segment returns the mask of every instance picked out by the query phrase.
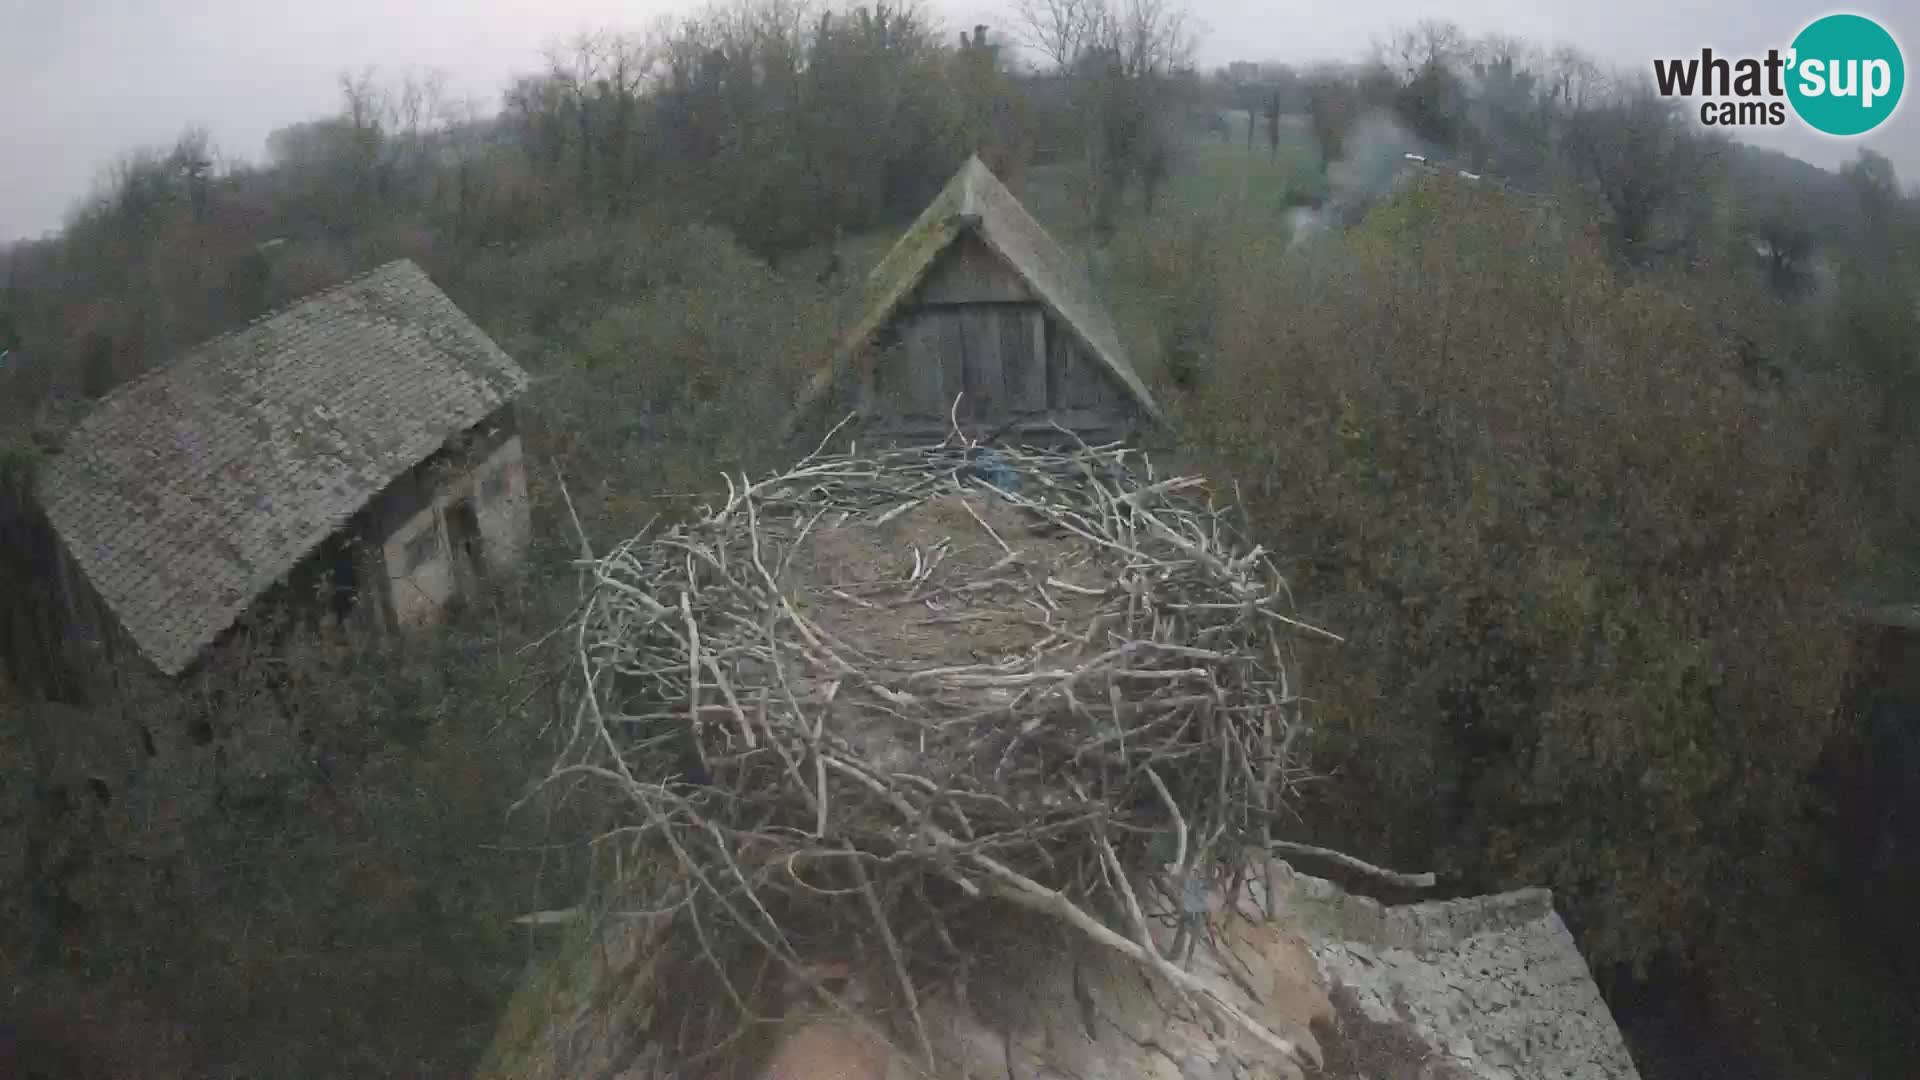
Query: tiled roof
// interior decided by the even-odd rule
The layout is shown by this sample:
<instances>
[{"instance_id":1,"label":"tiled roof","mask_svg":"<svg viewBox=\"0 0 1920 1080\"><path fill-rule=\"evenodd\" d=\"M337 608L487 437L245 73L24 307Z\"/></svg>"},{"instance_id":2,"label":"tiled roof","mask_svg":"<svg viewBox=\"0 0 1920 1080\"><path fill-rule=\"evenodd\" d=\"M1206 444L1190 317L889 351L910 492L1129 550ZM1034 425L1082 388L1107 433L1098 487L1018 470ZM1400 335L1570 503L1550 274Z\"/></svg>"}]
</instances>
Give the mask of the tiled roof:
<instances>
[{"instance_id":1,"label":"tiled roof","mask_svg":"<svg viewBox=\"0 0 1920 1080\"><path fill-rule=\"evenodd\" d=\"M1551 892L1538 888L1450 900L1387 906L1283 866L1278 868L1273 906L1306 939L1327 982L1370 1021L1403 1031L1448 1070L1422 1074L1478 1080L1547 1077L1575 1080L1638 1080L1638 1073L1615 1021L1573 937L1554 908Z\"/></svg>"},{"instance_id":2,"label":"tiled roof","mask_svg":"<svg viewBox=\"0 0 1920 1080\"><path fill-rule=\"evenodd\" d=\"M142 651L165 674L177 674L259 597L391 482L523 391L528 377L410 261L395 261L227 334L112 392L78 424L39 478L39 498L70 553Z\"/></svg>"},{"instance_id":3,"label":"tiled roof","mask_svg":"<svg viewBox=\"0 0 1920 1080\"><path fill-rule=\"evenodd\" d=\"M871 273L868 285L869 300L862 317L829 364L814 376L801 398L801 412L821 400L830 390L837 372L853 362L900 305L906 302L942 252L971 229L1008 264L1085 346L1112 373L1150 416L1161 415L1148 389L1128 361L1109 314L1083 269L1062 249L977 156L971 157Z\"/></svg>"}]
</instances>

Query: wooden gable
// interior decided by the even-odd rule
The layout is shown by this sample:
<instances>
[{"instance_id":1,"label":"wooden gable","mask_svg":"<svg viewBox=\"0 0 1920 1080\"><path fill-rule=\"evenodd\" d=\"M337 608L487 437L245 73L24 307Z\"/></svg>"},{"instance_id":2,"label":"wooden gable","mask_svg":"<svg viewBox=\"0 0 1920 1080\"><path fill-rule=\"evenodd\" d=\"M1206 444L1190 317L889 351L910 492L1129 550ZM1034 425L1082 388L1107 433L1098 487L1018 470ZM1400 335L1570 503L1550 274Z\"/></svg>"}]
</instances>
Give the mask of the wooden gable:
<instances>
[{"instance_id":1,"label":"wooden gable","mask_svg":"<svg viewBox=\"0 0 1920 1080\"><path fill-rule=\"evenodd\" d=\"M948 426L956 397L962 422L996 426L1012 422L1036 429L1051 427L1051 421L1098 432L1121 427L1133 418L1125 390L1049 309L1025 278L969 229L942 253L894 314L878 341L886 353L871 369L860 399L875 428L905 434L937 434Z\"/></svg>"},{"instance_id":2,"label":"wooden gable","mask_svg":"<svg viewBox=\"0 0 1920 1080\"><path fill-rule=\"evenodd\" d=\"M1039 303L1038 298L1022 277L974 233L970 231L964 233L937 258L905 305L906 309L942 305L998 303Z\"/></svg>"}]
</instances>

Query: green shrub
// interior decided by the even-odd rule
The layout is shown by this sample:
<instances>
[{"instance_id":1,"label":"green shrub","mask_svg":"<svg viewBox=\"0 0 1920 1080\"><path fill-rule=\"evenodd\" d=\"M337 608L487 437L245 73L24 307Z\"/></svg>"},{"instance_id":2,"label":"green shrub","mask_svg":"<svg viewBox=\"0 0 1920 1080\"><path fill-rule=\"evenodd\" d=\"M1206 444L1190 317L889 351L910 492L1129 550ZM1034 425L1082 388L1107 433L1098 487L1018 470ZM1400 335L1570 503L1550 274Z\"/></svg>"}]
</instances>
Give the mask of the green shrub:
<instances>
[{"instance_id":1,"label":"green shrub","mask_svg":"<svg viewBox=\"0 0 1920 1080\"><path fill-rule=\"evenodd\" d=\"M373 648L342 637L303 632L269 652L235 649L164 696L134 706L163 752L104 807L88 803L32 825L38 856L29 870L58 902L24 910L0 941L6 951L118 999L146 1003L178 1033L193 1076L459 1075L475 1062L528 954L512 918L572 889L586 828L565 825L564 807L510 815L547 753L541 733L553 700L550 653L527 646L564 616L551 600L511 580L451 619L444 632ZM198 748L162 729L206 722L212 745ZM211 805L190 784L218 756ZM247 749L276 730L294 735L270 754Z\"/></svg>"},{"instance_id":2,"label":"green shrub","mask_svg":"<svg viewBox=\"0 0 1920 1080\"><path fill-rule=\"evenodd\" d=\"M1228 255L1202 387L1181 418L1209 468L1240 481L1260 535L1295 571L1321 622L1348 636L1308 673L1320 703L1319 759L1334 771L1315 808L1320 829L1382 857L1447 869L1478 885L1551 884L1597 965L1709 947L1743 881L1778 871L1800 837L1804 777L1830 735L1848 648L1836 595L1864 565L1849 445L1863 398L1838 376L1800 376L1783 392L1757 391L1739 378L1734 345L1715 324L1758 296L1705 296L1691 280L1621 279L1546 209L1467 185L1435 183L1384 204L1358 229L1295 255L1258 240Z\"/></svg>"},{"instance_id":3,"label":"green shrub","mask_svg":"<svg viewBox=\"0 0 1920 1080\"><path fill-rule=\"evenodd\" d=\"M267 719L278 740L224 771L218 805L190 821L135 814L165 803L147 782L86 819L64 822L41 857L72 922L40 914L19 921L1 943L127 998L169 1003L168 1018L192 1033L194 1075L458 1075L472 1065L529 953L510 919L572 889L591 828L567 822L565 805L508 817L546 755L540 734L554 719L556 677L537 641L561 622L573 597L574 532L558 481L563 480L590 539L604 547L717 487L721 469L760 468L801 371L827 353L846 295L780 276L711 229L635 220L476 261L449 282L464 303L477 299L536 379L520 410L528 445L536 537L527 569L457 611L442 632L377 647L316 633L222 665L133 707L143 724L205 729L218 746ZM543 309L550 324L544 336L527 332Z\"/></svg>"},{"instance_id":4,"label":"green shrub","mask_svg":"<svg viewBox=\"0 0 1920 1080\"><path fill-rule=\"evenodd\" d=\"M535 484L536 516L563 525L568 519L554 481L563 479L590 537L598 543L623 539L654 514L678 512L688 494L722 489L721 472L763 465L803 377L831 350L855 281L836 282L834 289L776 273L713 229L661 228L652 237L664 254L620 260L618 289L601 288L598 304L578 304L574 332L555 335L530 363L538 380L527 405L528 439L544 460ZM529 260L545 260L548 254L534 251Z\"/></svg>"}]
</instances>

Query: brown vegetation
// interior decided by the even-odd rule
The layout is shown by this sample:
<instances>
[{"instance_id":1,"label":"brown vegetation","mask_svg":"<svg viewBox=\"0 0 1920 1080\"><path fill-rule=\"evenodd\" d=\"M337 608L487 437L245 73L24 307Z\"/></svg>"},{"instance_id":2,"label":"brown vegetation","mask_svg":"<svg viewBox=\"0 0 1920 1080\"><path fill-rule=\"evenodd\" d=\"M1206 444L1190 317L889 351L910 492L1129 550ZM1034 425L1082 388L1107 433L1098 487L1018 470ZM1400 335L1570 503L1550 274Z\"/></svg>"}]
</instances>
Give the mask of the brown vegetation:
<instances>
[{"instance_id":1,"label":"brown vegetation","mask_svg":"<svg viewBox=\"0 0 1920 1080\"><path fill-rule=\"evenodd\" d=\"M316 636L274 662L208 672L137 707L169 739L242 756L230 737L264 715L305 749L283 769L224 772L217 810L190 828L134 827L135 798L55 816L50 792L18 813L28 887L9 896L1 948L23 987L58 969L101 992L151 1002L196 1073L423 1075L469 1065L532 944L509 919L573 894L585 856L540 813L509 818L554 707L555 658L541 642L577 602L572 519L597 538L686 514L717 473L762 472L801 371L833 348L862 267L860 230L903 222L972 149L1007 175L1028 156L1072 161L1084 220L1114 229L1100 256L1146 371L1160 370L1186 455L1240 498L1255 534L1297 574L1313 613L1352 637L1310 654L1318 757L1332 775L1300 806L1312 835L1479 883L1551 883L1599 961L1716 965L1755 927L1824 943L1844 921L1796 892L1818 835L1807 780L1814 763L1852 745L1838 701L1851 641L1839 615L1846 587L1911 559L1920 458L1908 421L1920 400L1920 228L1887 162L1867 153L1836 183L1706 142L1580 58L1424 27L1357 68L1192 82L1179 75L1184 27L1164 6L1066 5L1104 18L1043 77L1015 77L989 44L952 49L918 14L876 7L818 20L760 8L683 21L658 38L582 37L510 91L498 122L441 103L430 81L344 80L341 112L276 136L269 167L223 167L202 134L129 158L59 236L0 254L1 531L27 527L16 498L76 407L184 346L385 259L412 256L536 376L526 418L540 534L530 567L419 647L380 655ZM1191 102L1270 110L1276 157L1282 110L1304 112L1321 176L1277 199L1321 202L1364 148L1362 118L1389 123L1505 184L1434 183L1387 200L1353 229L1298 243L1218 208L1129 219L1121 191L1153 192L1176 147L1165 124ZM1897 995L1783 949L1772 981L1861 1014L1851 1025L1793 1017L1757 989L1725 993L1787 1062L1821 1061L1834 1073L1906 1066ZM8 793L32 789L17 707L7 713ZM830 242L849 270L822 274Z\"/></svg>"},{"instance_id":2,"label":"brown vegetation","mask_svg":"<svg viewBox=\"0 0 1920 1080\"><path fill-rule=\"evenodd\" d=\"M1786 858L1804 778L1830 733L1849 650L1840 593L1863 570L1862 495L1852 481L1848 436L1862 391L1843 377L1809 378L1788 394L1756 390L1741 379L1732 341L1660 283L1617 279L1598 254L1558 240L1529 209L1466 184L1439 183L1401 197L1307 266L1254 247L1226 290L1205 389L1190 404L1223 471L1246 484L1256 521L1302 558L1303 585L1359 643L1318 668L1325 753L1342 764L1333 817L1401 857L1452 849L1457 873L1549 882L1561 891L1598 962L1646 957L1682 940L1705 946L1704 928L1764 857ZM1412 819L1400 809L1418 800L1437 812Z\"/></svg>"},{"instance_id":3,"label":"brown vegetation","mask_svg":"<svg viewBox=\"0 0 1920 1080\"><path fill-rule=\"evenodd\" d=\"M1667 271L1618 272L1606 234L1585 242L1562 213L1463 181L1436 180L1397 196L1350 232L1303 251L1216 233L1210 296L1169 302L1211 313L1196 389L1178 405L1203 469L1239 480L1259 536L1292 562L1313 618L1354 631L1347 645L1314 650L1308 661L1317 704L1315 759L1335 769L1304 811L1310 832L1392 861L1427 861L1461 882L1551 885L1596 967L1695 964L1736 986L1752 915L1800 887L1820 838L1809 818L1812 773L1852 722L1841 705L1853 660L1849 592L1887 563L1879 452L1858 427L1882 392L1855 371L1818 360L1823 338L1787 330L1764 278L1728 272L1717 287ZM1787 385L1752 374L1754 352L1795 365ZM1187 237L1169 229L1155 256L1179 265ZM1826 1017L1830 1039L1857 1040L1845 1018Z\"/></svg>"}]
</instances>

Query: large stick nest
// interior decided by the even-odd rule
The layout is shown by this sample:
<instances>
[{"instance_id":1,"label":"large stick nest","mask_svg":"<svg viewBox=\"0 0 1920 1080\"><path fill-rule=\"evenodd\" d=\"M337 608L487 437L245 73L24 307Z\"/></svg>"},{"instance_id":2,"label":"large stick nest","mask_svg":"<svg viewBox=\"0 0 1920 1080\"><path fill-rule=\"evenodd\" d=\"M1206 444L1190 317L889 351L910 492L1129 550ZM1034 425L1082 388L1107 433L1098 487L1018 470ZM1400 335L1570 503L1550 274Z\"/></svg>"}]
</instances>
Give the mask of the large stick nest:
<instances>
[{"instance_id":1,"label":"large stick nest","mask_svg":"<svg viewBox=\"0 0 1920 1080\"><path fill-rule=\"evenodd\" d=\"M865 956L897 989L896 1035L933 1057L917 1004L933 980L964 981L970 934L986 932L996 900L1050 916L1145 965L1273 1045L1291 1048L1186 975L1182 961L1205 931L1205 897L1246 882L1300 773L1291 749L1301 723L1288 643L1297 632L1321 633L1295 619L1285 583L1261 548L1243 548L1201 479L1156 476L1139 453L1122 447L987 449L955 439L930 447L812 456L768 479L729 478L726 502L584 561L592 584L576 624L580 704L552 780L608 793L619 824L600 839L623 870L612 907L672 922L689 971L715 994L658 1033L679 1061L712 1056L765 1014L769 974L831 1000L823 957Z\"/></svg>"}]
</instances>

